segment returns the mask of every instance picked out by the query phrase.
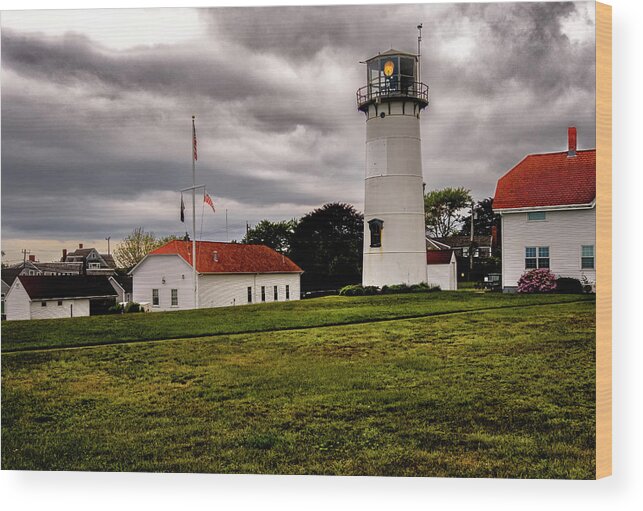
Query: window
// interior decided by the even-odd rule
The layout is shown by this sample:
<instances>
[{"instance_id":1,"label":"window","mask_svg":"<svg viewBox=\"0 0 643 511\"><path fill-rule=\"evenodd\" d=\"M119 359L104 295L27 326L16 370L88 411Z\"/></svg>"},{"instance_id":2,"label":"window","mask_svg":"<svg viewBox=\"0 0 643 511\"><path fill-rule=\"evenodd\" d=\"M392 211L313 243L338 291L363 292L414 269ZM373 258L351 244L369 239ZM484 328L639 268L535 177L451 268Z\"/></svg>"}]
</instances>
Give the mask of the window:
<instances>
[{"instance_id":1,"label":"window","mask_svg":"<svg viewBox=\"0 0 643 511\"><path fill-rule=\"evenodd\" d=\"M290 299L290 292L289 285L286 285L285 290L285 299L288 300Z\"/></svg>"},{"instance_id":2,"label":"window","mask_svg":"<svg viewBox=\"0 0 643 511\"><path fill-rule=\"evenodd\" d=\"M152 305L155 306L159 306L159 290L157 289L152 289Z\"/></svg>"},{"instance_id":3,"label":"window","mask_svg":"<svg viewBox=\"0 0 643 511\"><path fill-rule=\"evenodd\" d=\"M101 265L99 264L101 263L92 262L88 263L88 268L91 269L100 269Z\"/></svg>"},{"instance_id":4,"label":"window","mask_svg":"<svg viewBox=\"0 0 643 511\"><path fill-rule=\"evenodd\" d=\"M247 301L248 303L252 303L252 288L253 287L249 286L247 288Z\"/></svg>"},{"instance_id":5,"label":"window","mask_svg":"<svg viewBox=\"0 0 643 511\"><path fill-rule=\"evenodd\" d=\"M464 257L468 257L469 255L469 248L467 247L463 247L462 250L462 256Z\"/></svg>"},{"instance_id":6,"label":"window","mask_svg":"<svg viewBox=\"0 0 643 511\"><path fill-rule=\"evenodd\" d=\"M594 245L583 245L581 248L581 269L595 269L594 256Z\"/></svg>"},{"instance_id":7,"label":"window","mask_svg":"<svg viewBox=\"0 0 643 511\"><path fill-rule=\"evenodd\" d=\"M62 306L63 305L63 301L62 300L58 300L57 304L58 306Z\"/></svg>"},{"instance_id":8,"label":"window","mask_svg":"<svg viewBox=\"0 0 643 511\"><path fill-rule=\"evenodd\" d=\"M546 220L546 213L544 212L531 212L527 213L527 220L530 221L542 221Z\"/></svg>"},{"instance_id":9,"label":"window","mask_svg":"<svg viewBox=\"0 0 643 511\"><path fill-rule=\"evenodd\" d=\"M381 247L381 234L383 226L383 221L379 219L373 219L368 222L369 226L371 239L370 240L370 247Z\"/></svg>"},{"instance_id":10,"label":"window","mask_svg":"<svg viewBox=\"0 0 643 511\"><path fill-rule=\"evenodd\" d=\"M525 247L525 269L550 268L549 247Z\"/></svg>"},{"instance_id":11,"label":"window","mask_svg":"<svg viewBox=\"0 0 643 511\"><path fill-rule=\"evenodd\" d=\"M278 287L279 286L275 285L273 291L274 297L274 301L278 301Z\"/></svg>"},{"instance_id":12,"label":"window","mask_svg":"<svg viewBox=\"0 0 643 511\"><path fill-rule=\"evenodd\" d=\"M178 289L171 289L171 306L178 306Z\"/></svg>"},{"instance_id":13,"label":"window","mask_svg":"<svg viewBox=\"0 0 643 511\"><path fill-rule=\"evenodd\" d=\"M47 306L47 302L46 301L42 301L41 303L41 307L45 307Z\"/></svg>"},{"instance_id":14,"label":"window","mask_svg":"<svg viewBox=\"0 0 643 511\"><path fill-rule=\"evenodd\" d=\"M267 301L266 300L265 286L261 286L261 301L263 302Z\"/></svg>"}]
</instances>

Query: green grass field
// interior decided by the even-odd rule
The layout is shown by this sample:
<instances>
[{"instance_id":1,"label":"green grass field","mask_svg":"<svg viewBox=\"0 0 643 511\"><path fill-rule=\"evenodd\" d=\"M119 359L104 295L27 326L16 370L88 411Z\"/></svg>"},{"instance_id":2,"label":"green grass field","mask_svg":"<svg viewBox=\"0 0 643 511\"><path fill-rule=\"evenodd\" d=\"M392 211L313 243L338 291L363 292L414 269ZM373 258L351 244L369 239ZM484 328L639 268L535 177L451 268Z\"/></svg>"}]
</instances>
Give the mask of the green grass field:
<instances>
[{"instance_id":1,"label":"green grass field","mask_svg":"<svg viewBox=\"0 0 643 511\"><path fill-rule=\"evenodd\" d=\"M2 469L208 472L548 478L590 478L594 477L595 415L595 303L591 298L559 295L525 297L466 293L355 298L333 298L223 310L78 320L80 327L66 320L3 324L3 343L24 351L2 352ZM57 338L71 345L81 340L82 325L88 325L94 344L101 339L98 330L104 327L104 345L66 349L52 348ZM150 325L153 342L113 343L147 338L135 319ZM167 339L185 328L191 335L216 334L192 339ZM152 324L150 318L171 329L164 339L161 326ZM111 328L108 320L128 321Z\"/></svg>"},{"instance_id":2,"label":"green grass field","mask_svg":"<svg viewBox=\"0 0 643 511\"><path fill-rule=\"evenodd\" d=\"M184 338L237 333L246 333L366 322L499 307L512 307L530 304L545 304L586 299L593 300L592 296L566 295L511 295L495 293L442 292L358 297L343 297L335 296L316 299L220 308L144 314L133 314L31 321L11 321L2 323L2 352L18 350L68 346L79 346L138 341Z\"/></svg>"}]
</instances>

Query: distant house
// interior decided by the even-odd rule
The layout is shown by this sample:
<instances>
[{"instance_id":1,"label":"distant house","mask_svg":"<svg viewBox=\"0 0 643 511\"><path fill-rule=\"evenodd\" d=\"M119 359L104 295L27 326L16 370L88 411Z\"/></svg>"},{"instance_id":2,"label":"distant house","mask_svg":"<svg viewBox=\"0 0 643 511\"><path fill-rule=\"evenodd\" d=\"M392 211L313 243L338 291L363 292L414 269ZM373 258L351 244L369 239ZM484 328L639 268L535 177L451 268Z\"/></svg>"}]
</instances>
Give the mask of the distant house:
<instances>
[{"instance_id":1,"label":"distant house","mask_svg":"<svg viewBox=\"0 0 643 511\"><path fill-rule=\"evenodd\" d=\"M118 295L117 302L129 302L133 301L132 297L133 285L133 278L128 275L115 275L108 277L110 282L116 291Z\"/></svg>"},{"instance_id":2,"label":"distant house","mask_svg":"<svg viewBox=\"0 0 643 511\"><path fill-rule=\"evenodd\" d=\"M101 254L94 248L85 248L83 244L79 244L78 248L71 253L64 249L61 261L67 263L77 263L82 265L82 273L88 275L114 275L116 272L116 264L111 254Z\"/></svg>"},{"instance_id":3,"label":"distant house","mask_svg":"<svg viewBox=\"0 0 643 511\"><path fill-rule=\"evenodd\" d=\"M6 268L2 268L3 281L5 281L5 276L12 282L7 282L10 286L17 275L22 275L77 275L82 273L82 264L78 263L54 262L41 262L37 260L35 255L30 255L28 260L22 263Z\"/></svg>"},{"instance_id":4,"label":"distant house","mask_svg":"<svg viewBox=\"0 0 643 511\"><path fill-rule=\"evenodd\" d=\"M494 239L492 235L474 235L473 245L469 236L456 235L445 237L429 237L427 234L427 250L434 250L452 249L457 257L469 258L469 249L473 246L474 249L473 258L487 258L491 256L495 247Z\"/></svg>"},{"instance_id":5,"label":"distant house","mask_svg":"<svg viewBox=\"0 0 643 511\"><path fill-rule=\"evenodd\" d=\"M535 268L548 268L558 276L571 277L595 283L596 277L595 265L596 261L595 243L596 235L596 150L576 150L576 128L568 128L568 151L528 155L498 181L493 204L493 210L501 215L502 274L502 286L506 291L516 290L519 277L526 271Z\"/></svg>"},{"instance_id":6,"label":"distant house","mask_svg":"<svg viewBox=\"0 0 643 511\"><path fill-rule=\"evenodd\" d=\"M18 275L6 295L6 320L50 319L55 318L87 316L105 312L109 306L113 305L117 296L116 292L106 277L94 276L38 276Z\"/></svg>"},{"instance_id":7,"label":"distant house","mask_svg":"<svg viewBox=\"0 0 643 511\"><path fill-rule=\"evenodd\" d=\"M278 301L296 300L300 299L300 280L302 269L286 257L266 246L260 245L198 241L196 245L198 286L198 308L206 308ZM141 303L150 303L152 312L194 308L194 298L192 256L192 241L172 241L148 254L130 273L133 278L133 301Z\"/></svg>"},{"instance_id":8,"label":"distant house","mask_svg":"<svg viewBox=\"0 0 643 511\"><path fill-rule=\"evenodd\" d=\"M442 290L457 290L457 262L454 250L448 249L440 250L427 250L427 281L429 285L439 285Z\"/></svg>"}]
</instances>

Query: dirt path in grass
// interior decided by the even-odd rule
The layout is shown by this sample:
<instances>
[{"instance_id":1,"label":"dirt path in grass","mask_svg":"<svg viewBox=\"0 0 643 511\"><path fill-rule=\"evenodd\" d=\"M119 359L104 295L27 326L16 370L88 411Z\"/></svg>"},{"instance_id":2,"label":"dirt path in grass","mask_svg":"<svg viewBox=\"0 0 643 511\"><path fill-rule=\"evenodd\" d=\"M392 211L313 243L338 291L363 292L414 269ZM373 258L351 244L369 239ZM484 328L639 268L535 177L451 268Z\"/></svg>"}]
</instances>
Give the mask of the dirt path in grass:
<instances>
[{"instance_id":1,"label":"dirt path in grass","mask_svg":"<svg viewBox=\"0 0 643 511\"><path fill-rule=\"evenodd\" d=\"M415 314L391 318L359 320L347 322L328 323L321 325L299 326L276 328L269 330L264 329L239 332L225 332L189 335L170 337L162 339L148 339L126 340L122 341L116 340L86 344L68 345L61 347L31 348L2 350L2 355L46 352L57 351L87 349L112 345L129 345L176 340L191 339L224 337L224 336L293 331L304 331L314 329L320 329L332 327L377 323L387 323L405 320L444 316L448 316L469 314L506 309L527 309L544 307L554 305L562 305L592 302L586 298L572 301L549 302L540 304L508 305L493 306L474 309L435 312L423 314Z\"/></svg>"}]
</instances>

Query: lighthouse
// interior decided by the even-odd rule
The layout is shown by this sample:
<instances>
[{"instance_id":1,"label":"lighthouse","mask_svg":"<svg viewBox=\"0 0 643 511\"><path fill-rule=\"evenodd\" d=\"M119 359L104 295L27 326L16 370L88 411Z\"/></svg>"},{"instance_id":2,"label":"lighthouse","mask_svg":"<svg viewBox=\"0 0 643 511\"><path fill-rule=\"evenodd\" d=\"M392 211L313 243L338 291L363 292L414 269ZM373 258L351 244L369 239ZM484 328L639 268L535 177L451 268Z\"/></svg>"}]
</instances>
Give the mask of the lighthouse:
<instances>
[{"instance_id":1,"label":"lighthouse","mask_svg":"<svg viewBox=\"0 0 643 511\"><path fill-rule=\"evenodd\" d=\"M427 267L420 123L420 114L429 105L428 86L420 82L418 72L419 62L418 55L391 49L366 61L367 75L366 84L357 91L357 107L366 116L366 154L364 220L363 286L379 286L405 283L409 285L427 282Z\"/></svg>"}]
</instances>

